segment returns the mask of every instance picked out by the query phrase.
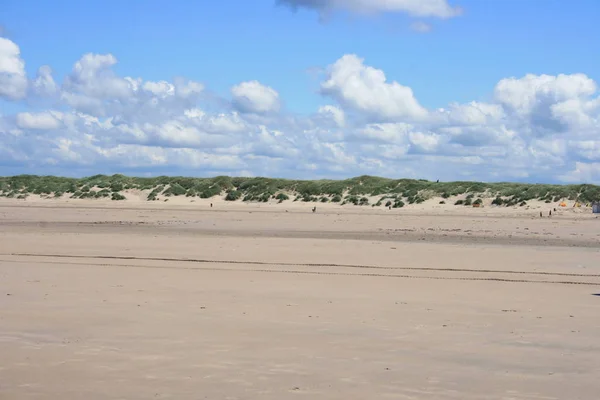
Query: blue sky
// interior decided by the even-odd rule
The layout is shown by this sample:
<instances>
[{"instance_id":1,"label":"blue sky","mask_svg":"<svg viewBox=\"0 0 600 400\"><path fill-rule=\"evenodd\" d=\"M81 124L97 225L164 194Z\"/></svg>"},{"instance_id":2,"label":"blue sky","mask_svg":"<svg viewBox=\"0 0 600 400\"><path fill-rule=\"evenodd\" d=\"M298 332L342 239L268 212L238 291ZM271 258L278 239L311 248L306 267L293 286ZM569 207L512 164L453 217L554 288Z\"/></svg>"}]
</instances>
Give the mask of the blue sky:
<instances>
[{"instance_id":1,"label":"blue sky","mask_svg":"<svg viewBox=\"0 0 600 400\"><path fill-rule=\"evenodd\" d=\"M556 0L443 0L409 1L353 0L297 0L298 10L274 0L172 1L38 1L0 0L0 22L5 40L17 46L28 84L19 93L0 90L0 174L44 172L81 175L108 172L269 175L304 177L340 177L364 174L420 178L600 182L600 107L596 85L600 80L599 1L579 0L568 2ZM178 79L201 84L204 90L182 99L173 89L171 101L155 90L118 89L125 78L173 84ZM49 65L55 88L50 94L33 90L39 67ZM77 75L73 65L87 54L113 57L84 63L85 83ZM0 68L15 62L13 47L0 53ZM214 118L233 119L236 125L219 130ZM150 102L153 94L162 116L140 103ZM368 71L380 71L386 80L370 79ZM460 6L462 12L450 16L441 14ZM0 87L19 82L14 79L0 81ZM191 109L205 113L189 119ZM326 8L329 13L325 20L319 17ZM96 87L115 88L100 93Z\"/></svg>"}]
</instances>

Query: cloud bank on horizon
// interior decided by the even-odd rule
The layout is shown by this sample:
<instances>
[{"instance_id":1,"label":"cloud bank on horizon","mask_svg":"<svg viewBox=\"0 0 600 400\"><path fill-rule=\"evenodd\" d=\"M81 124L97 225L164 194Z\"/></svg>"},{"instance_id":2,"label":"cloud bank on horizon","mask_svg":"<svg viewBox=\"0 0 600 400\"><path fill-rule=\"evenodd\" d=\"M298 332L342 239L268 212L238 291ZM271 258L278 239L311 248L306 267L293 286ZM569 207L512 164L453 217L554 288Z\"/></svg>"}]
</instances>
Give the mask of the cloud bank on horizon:
<instances>
[{"instance_id":1,"label":"cloud bank on horizon","mask_svg":"<svg viewBox=\"0 0 600 400\"><path fill-rule=\"evenodd\" d=\"M596 82L583 73L505 77L489 89L487 102L452 103L443 108L427 109L409 86L386 78L386 72L356 54L346 54L323 66L318 93L329 101L308 116L288 110L277 89L253 79L232 85L229 96L219 96L209 90L211 84L182 78L154 81L115 73L118 61L114 54L84 54L60 82L49 65L40 66L35 76L28 76L19 45L7 37L0 37L0 98L5 102L21 105L22 110L0 114L0 170L71 175L116 172L136 174L170 174L266 176L311 178L368 175L453 180L525 180L600 183L600 98ZM443 0L278 0L285 5L325 11L343 9L358 13L400 12L419 17L453 18L462 12Z\"/></svg>"}]
</instances>

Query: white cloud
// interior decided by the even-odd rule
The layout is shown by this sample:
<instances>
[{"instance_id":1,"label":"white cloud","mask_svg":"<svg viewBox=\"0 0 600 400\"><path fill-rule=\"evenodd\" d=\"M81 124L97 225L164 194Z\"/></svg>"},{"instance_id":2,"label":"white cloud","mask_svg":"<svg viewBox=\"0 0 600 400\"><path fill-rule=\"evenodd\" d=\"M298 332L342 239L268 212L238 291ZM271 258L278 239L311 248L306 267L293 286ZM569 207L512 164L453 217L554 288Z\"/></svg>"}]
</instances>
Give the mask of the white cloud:
<instances>
[{"instance_id":1,"label":"white cloud","mask_svg":"<svg viewBox=\"0 0 600 400\"><path fill-rule=\"evenodd\" d=\"M106 172L106 165L134 173L199 173L206 175L243 173L254 176L335 177L368 174L436 179L526 179L600 182L600 102L594 81L585 75L529 75L501 80L496 86L490 85L491 100L449 104L443 108L430 111L420 104L410 87L388 80L382 70L366 65L357 55L345 55L327 68L320 92L338 102L319 107L307 115L279 112L282 100L276 91L256 81L244 82L233 87L231 101L206 92L202 83L184 79L146 81L142 78L120 77L113 69L117 59L111 55L83 55L61 85L55 82L50 67L42 67L28 85L17 47L13 44L2 60L2 69L25 79L24 92L10 99L26 99L27 108L22 112L0 116L0 157L4 163L21 167L24 172L63 173L77 171Z\"/></svg>"},{"instance_id":2,"label":"white cloud","mask_svg":"<svg viewBox=\"0 0 600 400\"><path fill-rule=\"evenodd\" d=\"M133 91L133 88L129 80L117 76L110 68L117 63L117 59L111 54L96 54L88 53L75 63L72 73L66 79L64 90L101 99L121 99L130 97Z\"/></svg>"},{"instance_id":3,"label":"white cloud","mask_svg":"<svg viewBox=\"0 0 600 400\"><path fill-rule=\"evenodd\" d=\"M185 99L193 99L197 96L204 91L204 85L201 83L193 81L180 78L176 78L174 81L175 92L178 97Z\"/></svg>"},{"instance_id":4,"label":"white cloud","mask_svg":"<svg viewBox=\"0 0 600 400\"><path fill-rule=\"evenodd\" d=\"M173 96L175 93L175 86L169 82L163 81L157 82L147 81L141 86L144 90L156 96L161 97Z\"/></svg>"},{"instance_id":5,"label":"white cloud","mask_svg":"<svg viewBox=\"0 0 600 400\"><path fill-rule=\"evenodd\" d=\"M530 133L539 136L547 136L560 131L564 132L569 129L568 125L573 122L588 123L587 115L581 114L580 111L587 114L590 110L584 110L584 106L596 92L597 86L595 82L584 74L577 74L567 75L561 74L557 76L529 74L521 78L509 78L501 80L495 87L495 99L515 118L520 118L524 120Z\"/></svg>"},{"instance_id":6,"label":"white cloud","mask_svg":"<svg viewBox=\"0 0 600 400\"><path fill-rule=\"evenodd\" d=\"M566 173L560 176L561 180L572 183L596 183L600 182L600 163L588 163L576 162L574 168Z\"/></svg>"},{"instance_id":7,"label":"white cloud","mask_svg":"<svg viewBox=\"0 0 600 400\"><path fill-rule=\"evenodd\" d=\"M595 82L583 74L566 75L562 74L557 76L528 74L522 78L509 78L503 79L495 86L495 97L503 105L519 114L524 115L534 112L537 107L561 102L576 98L588 97L594 94L597 87Z\"/></svg>"},{"instance_id":8,"label":"white cloud","mask_svg":"<svg viewBox=\"0 0 600 400\"><path fill-rule=\"evenodd\" d=\"M413 16L424 17L450 18L460 15L462 12L460 8L451 6L447 0L278 0L278 3L289 6L293 8L304 8L315 9L321 12L326 12L338 10L345 10L360 14L381 13L405 13Z\"/></svg>"},{"instance_id":9,"label":"white cloud","mask_svg":"<svg viewBox=\"0 0 600 400\"><path fill-rule=\"evenodd\" d=\"M252 113L256 113L260 114L278 111L280 107L279 94L273 88L264 85L257 81L251 81L247 82L243 82L232 87L231 92L232 93L234 106L241 112Z\"/></svg>"},{"instance_id":10,"label":"white cloud","mask_svg":"<svg viewBox=\"0 0 600 400\"><path fill-rule=\"evenodd\" d=\"M45 112L37 113L24 112L16 114L16 123L19 128L23 129L46 130L53 130L58 128L61 126L60 115L59 113Z\"/></svg>"},{"instance_id":11,"label":"white cloud","mask_svg":"<svg viewBox=\"0 0 600 400\"><path fill-rule=\"evenodd\" d=\"M51 96L56 95L59 89L52 75L52 68L46 65L39 68L35 79L32 83L33 88L37 95L46 96Z\"/></svg>"},{"instance_id":12,"label":"white cloud","mask_svg":"<svg viewBox=\"0 0 600 400\"><path fill-rule=\"evenodd\" d=\"M8 39L0 37L0 97L4 97L10 100L18 100L24 98L26 94L28 83L25 71L25 64L20 55L20 48L15 43Z\"/></svg>"},{"instance_id":13,"label":"white cloud","mask_svg":"<svg viewBox=\"0 0 600 400\"><path fill-rule=\"evenodd\" d=\"M389 143L400 143L405 142L408 134L414 129L413 125L402 123L381 123L379 124L370 124L358 130L359 137L366 139L371 140Z\"/></svg>"},{"instance_id":14,"label":"white cloud","mask_svg":"<svg viewBox=\"0 0 600 400\"><path fill-rule=\"evenodd\" d=\"M407 119L411 120L422 119L427 116L427 110L421 106L414 96L412 89L395 82L387 82L383 71L363 64L363 59L351 54L342 57L328 68L326 80L321 85L321 92L334 98L344 106L364 113L378 122Z\"/></svg>"},{"instance_id":15,"label":"white cloud","mask_svg":"<svg viewBox=\"0 0 600 400\"><path fill-rule=\"evenodd\" d=\"M345 115L342 109L338 107L330 105L325 105L327 106L322 106L318 109L318 113L323 116L329 117L336 123L338 127L343 127L345 124Z\"/></svg>"},{"instance_id":16,"label":"white cloud","mask_svg":"<svg viewBox=\"0 0 600 400\"><path fill-rule=\"evenodd\" d=\"M486 125L497 123L504 117L504 111L501 105L495 104L490 104L475 102L471 102L466 104L451 104L448 110L442 110L442 113L445 113L448 119L448 123L456 125Z\"/></svg>"}]
</instances>

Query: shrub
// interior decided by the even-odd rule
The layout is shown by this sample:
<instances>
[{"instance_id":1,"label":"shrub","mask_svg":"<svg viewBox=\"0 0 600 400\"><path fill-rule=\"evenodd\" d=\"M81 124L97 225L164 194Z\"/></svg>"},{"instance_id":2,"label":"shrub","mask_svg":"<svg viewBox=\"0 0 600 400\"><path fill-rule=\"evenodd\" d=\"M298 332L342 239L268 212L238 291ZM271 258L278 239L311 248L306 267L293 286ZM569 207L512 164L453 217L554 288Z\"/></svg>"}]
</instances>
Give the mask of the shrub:
<instances>
[{"instance_id":1,"label":"shrub","mask_svg":"<svg viewBox=\"0 0 600 400\"><path fill-rule=\"evenodd\" d=\"M499 206L503 205L504 201L501 197L496 197L492 202L491 204L493 205L497 205Z\"/></svg>"},{"instance_id":2,"label":"shrub","mask_svg":"<svg viewBox=\"0 0 600 400\"><path fill-rule=\"evenodd\" d=\"M367 197L361 197L359 201L359 205L368 205L369 203L369 201Z\"/></svg>"},{"instance_id":3,"label":"shrub","mask_svg":"<svg viewBox=\"0 0 600 400\"><path fill-rule=\"evenodd\" d=\"M289 196L284 193L279 193L274 197L281 202L287 200L289 200Z\"/></svg>"},{"instance_id":4,"label":"shrub","mask_svg":"<svg viewBox=\"0 0 600 400\"><path fill-rule=\"evenodd\" d=\"M446 204L446 202L444 201L440 201L439 204Z\"/></svg>"},{"instance_id":5,"label":"shrub","mask_svg":"<svg viewBox=\"0 0 600 400\"><path fill-rule=\"evenodd\" d=\"M358 205L359 201L359 199L358 197L354 195L349 195L351 196L347 196L345 200L347 203L351 203L355 205Z\"/></svg>"},{"instance_id":6,"label":"shrub","mask_svg":"<svg viewBox=\"0 0 600 400\"><path fill-rule=\"evenodd\" d=\"M473 203L475 205L481 205L483 202L481 198L477 198Z\"/></svg>"},{"instance_id":7,"label":"shrub","mask_svg":"<svg viewBox=\"0 0 600 400\"><path fill-rule=\"evenodd\" d=\"M385 203L385 207L389 207L393 204L392 201L388 201Z\"/></svg>"},{"instance_id":8,"label":"shrub","mask_svg":"<svg viewBox=\"0 0 600 400\"><path fill-rule=\"evenodd\" d=\"M102 189L102 190L96 193L96 197L99 198L109 197L111 194L110 190L108 189Z\"/></svg>"},{"instance_id":9,"label":"shrub","mask_svg":"<svg viewBox=\"0 0 600 400\"><path fill-rule=\"evenodd\" d=\"M225 198L226 201L235 201L239 199L242 195L242 193L240 191L236 190L232 190L228 192Z\"/></svg>"},{"instance_id":10,"label":"shrub","mask_svg":"<svg viewBox=\"0 0 600 400\"><path fill-rule=\"evenodd\" d=\"M461 205L465 204L465 201L463 200L458 200L453 204L456 205Z\"/></svg>"},{"instance_id":11,"label":"shrub","mask_svg":"<svg viewBox=\"0 0 600 400\"><path fill-rule=\"evenodd\" d=\"M113 192L111 198L111 200L115 201L119 201L126 200L126 197L123 195L122 194Z\"/></svg>"},{"instance_id":12,"label":"shrub","mask_svg":"<svg viewBox=\"0 0 600 400\"><path fill-rule=\"evenodd\" d=\"M326 197L324 196L320 198L320 202L325 203L329 202L329 199Z\"/></svg>"},{"instance_id":13,"label":"shrub","mask_svg":"<svg viewBox=\"0 0 600 400\"><path fill-rule=\"evenodd\" d=\"M451 195L446 192L445 191L442 195L442 198L447 199L450 197L450 196Z\"/></svg>"},{"instance_id":14,"label":"shrub","mask_svg":"<svg viewBox=\"0 0 600 400\"><path fill-rule=\"evenodd\" d=\"M405 206L405 204L402 200L398 199L394 202L393 207L394 208L401 208Z\"/></svg>"},{"instance_id":15,"label":"shrub","mask_svg":"<svg viewBox=\"0 0 600 400\"><path fill-rule=\"evenodd\" d=\"M122 183L120 182L113 182L110 186L111 191L114 192L119 192L125 189Z\"/></svg>"},{"instance_id":16,"label":"shrub","mask_svg":"<svg viewBox=\"0 0 600 400\"><path fill-rule=\"evenodd\" d=\"M332 202L337 203L341 202L342 200L342 199L341 195L337 194L331 199Z\"/></svg>"},{"instance_id":17,"label":"shrub","mask_svg":"<svg viewBox=\"0 0 600 400\"><path fill-rule=\"evenodd\" d=\"M203 198L210 198L221 194L221 188L218 186L212 186L205 189L200 193L200 197Z\"/></svg>"}]
</instances>

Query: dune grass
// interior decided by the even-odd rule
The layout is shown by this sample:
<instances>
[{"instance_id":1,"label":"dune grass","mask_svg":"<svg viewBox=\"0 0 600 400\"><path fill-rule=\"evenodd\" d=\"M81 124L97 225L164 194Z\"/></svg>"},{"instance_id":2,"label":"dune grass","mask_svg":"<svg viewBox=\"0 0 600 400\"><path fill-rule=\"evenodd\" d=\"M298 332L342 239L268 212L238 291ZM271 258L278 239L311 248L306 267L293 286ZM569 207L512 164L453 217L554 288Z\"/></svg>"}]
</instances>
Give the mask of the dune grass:
<instances>
[{"instance_id":1,"label":"dune grass","mask_svg":"<svg viewBox=\"0 0 600 400\"><path fill-rule=\"evenodd\" d=\"M482 198L493 198L492 204L499 206L521 206L532 200L540 200L548 203L563 200L579 201L585 203L600 201L600 186L586 184L574 185L531 184L515 183L491 183L460 181L454 182L436 182L408 179L391 179L369 176L362 176L344 180L291 180L259 177L251 178L220 176L212 178L198 178L162 176L150 178L130 177L118 174L113 176L97 175L78 179L52 176L23 175L0 178L0 196L14 198L26 198L30 193L47 197L63 197L86 199L109 198L113 200L125 200L124 191L138 190L146 191L148 202L174 196L209 198L220 195L229 201L249 201L260 202L275 201L334 202L344 204L369 205L369 197L378 196L378 200L373 205L401 207L407 204L418 204L432 197L462 197L453 203L460 205L482 204Z\"/></svg>"}]
</instances>

